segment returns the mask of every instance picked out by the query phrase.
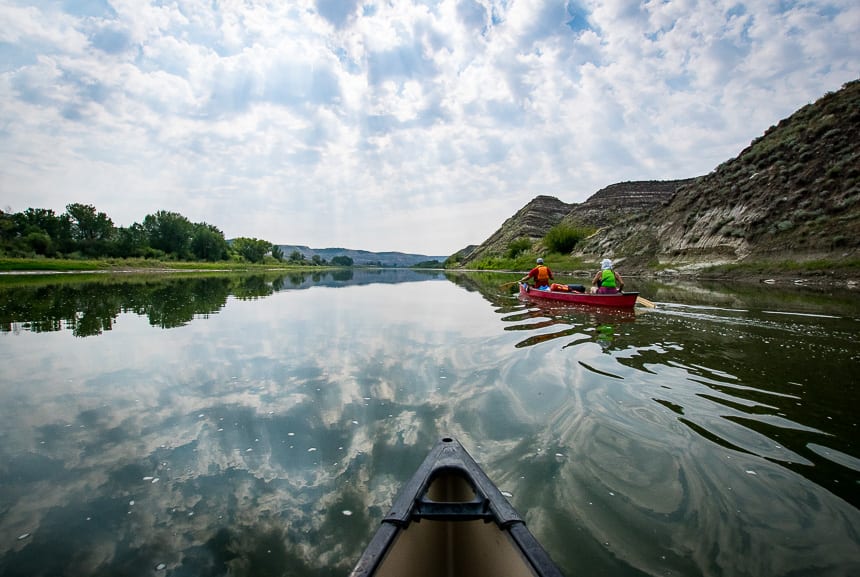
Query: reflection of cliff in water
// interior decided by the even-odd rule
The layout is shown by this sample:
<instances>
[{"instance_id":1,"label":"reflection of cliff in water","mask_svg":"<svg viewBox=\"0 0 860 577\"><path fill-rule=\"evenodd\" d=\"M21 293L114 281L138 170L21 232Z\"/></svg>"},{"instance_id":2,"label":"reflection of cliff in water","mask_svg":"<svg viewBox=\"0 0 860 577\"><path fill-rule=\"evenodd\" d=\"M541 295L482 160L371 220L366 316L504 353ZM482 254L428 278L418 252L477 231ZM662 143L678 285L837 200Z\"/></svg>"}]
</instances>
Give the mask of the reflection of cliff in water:
<instances>
[{"instance_id":1,"label":"reflection of cliff in water","mask_svg":"<svg viewBox=\"0 0 860 577\"><path fill-rule=\"evenodd\" d=\"M748 310L761 310L777 308L816 314L827 314L845 316L847 310L860 315L860 302L857 291L840 286L823 286L806 285L800 279L797 284L782 283L773 285L767 283L716 281L679 281L670 284L652 281L644 283L637 288L652 301L666 303L680 303Z\"/></svg>"},{"instance_id":2,"label":"reflection of cliff in water","mask_svg":"<svg viewBox=\"0 0 860 577\"><path fill-rule=\"evenodd\" d=\"M44 278L0 288L0 332L52 332L66 329L81 337L97 335L112 329L120 313L132 313L147 317L151 325L167 329L185 325L196 317L215 314L225 307L229 296L243 300L265 297L281 291L303 289L319 286L337 287L378 283L401 283L444 279L440 272L426 271L372 269L344 269L319 272L212 275L187 277L163 276L104 278L71 281L67 278L58 277L55 282L45 282Z\"/></svg>"}]
</instances>

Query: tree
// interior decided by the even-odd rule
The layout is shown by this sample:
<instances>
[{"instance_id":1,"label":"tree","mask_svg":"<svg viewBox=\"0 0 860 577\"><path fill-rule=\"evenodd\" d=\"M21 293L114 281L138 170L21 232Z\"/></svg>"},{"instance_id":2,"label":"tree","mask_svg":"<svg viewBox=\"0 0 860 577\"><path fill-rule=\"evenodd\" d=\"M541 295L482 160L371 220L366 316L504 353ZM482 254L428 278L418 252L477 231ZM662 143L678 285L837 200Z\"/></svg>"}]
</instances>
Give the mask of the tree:
<instances>
[{"instance_id":1,"label":"tree","mask_svg":"<svg viewBox=\"0 0 860 577\"><path fill-rule=\"evenodd\" d=\"M442 268L443 264L437 260L430 260L426 261L422 261L414 264L409 267L411 268L418 268L429 269Z\"/></svg>"},{"instance_id":2,"label":"tree","mask_svg":"<svg viewBox=\"0 0 860 577\"><path fill-rule=\"evenodd\" d=\"M21 238L35 253L50 255L57 251L63 251L72 250L71 222L68 214L56 215L52 209L29 208L21 213L16 213L9 216L4 235L9 234L11 238Z\"/></svg>"},{"instance_id":3,"label":"tree","mask_svg":"<svg viewBox=\"0 0 860 577\"><path fill-rule=\"evenodd\" d=\"M339 256L336 256L331 259L331 264L335 266L352 267L355 261L350 257L343 255Z\"/></svg>"},{"instance_id":4,"label":"tree","mask_svg":"<svg viewBox=\"0 0 860 577\"><path fill-rule=\"evenodd\" d=\"M254 238L239 237L232 242L232 249L245 260L254 263L262 262L265 254L271 250L272 244L267 241Z\"/></svg>"},{"instance_id":5,"label":"tree","mask_svg":"<svg viewBox=\"0 0 860 577\"><path fill-rule=\"evenodd\" d=\"M272 245L271 252L273 258L281 263L284 259L284 254L282 249L277 245Z\"/></svg>"},{"instance_id":6,"label":"tree","mask_svg":"<svg viewBox=\"0 0 860 577\"><path fill-rule=\"evenodd\" d=\"M143 227L147 234L149 246L181 259L186 259L191 255L190 248L194 225L185 217L177 213L165 211L159 211L154 214L147 215L144 220Z\"/></svg>"},{"instance_id":7,"label":"tree","mask_svg":"<svg viewBox=\"0 0 860 577\"><path fill-rule=\"evenodd\" d=\"M107 216L104 212L96 212L96 208L92 205L88 205L77 203L67 205L66 210L70 220L71 224L72 237L77 241L81 242L100 241L106 241L110 239L114 230L113 222Z\"/></svg>"},{"instance_id":8,"label":"tree","mask_svg":"<svg viewBox=\"0 0 860 577\"><path fill-rule=\"evenodd\" d=\"M121 227L117 228L114 239L113 248L114 256L123 258L147 256L147 253L152 250L148 244L148 237L142 225L138 223L134 223L129 227Z\"/></svg>"},{"instance_id":9,"label":"tree","mask_svg":"<svg viewBox=\"0 0 860 577\"><path fill-rule=\"evenodd\" d=\"M0 241L2 241L4 246L2 248L15 238L17 226L13 215L0 210Z\"/></svg>"},{"instance_id":10,"label":"tree","mask_svg":"<svg viewBox=\"0 0 860 577\"><path fill-rule=\"evenodd\" d=\"M198 223L193 225L193 231L190 246L190 250L196 259L212 262L228 259L229 247L223 234L217 227L204 223Z\"/></svg>"},{"instance_id":11,"label":"tree","mask_svg":"<svg viewBox=\"0 0 860 577\"><path fill-rule=\"evenodd\" d=\"M311 259L313 264L318 266L323 265L325 264L325 260L319 255L318 254L314 254Z\"/></svg>"},{"instance_id":12,"label":"tree","mask_svg":"<svg viewBox=\"0 0 860 577\"><path fill-rule=\"evenodd\" d=\"M33 230L26 235L23 239L24 242L30 250L37 254L49 256L53 254L53 246L51 237L43 231Z\"/></svg>"},{"instance_id":13,"label":"tree","mask_svg":"<svg viewBox=\"0 0 860 577\"><path fill-rule=\"evenodd\" d=\"M71 238L72 242L70 247L90 256L105 256L110 248L108 244L114 233L114 225L110 218L103 212L97 212L93 205L77 203L73 203L66 206L66 212L71 229Z\"/></svg>"},{"instance_id":14,"label":"tree","mask_svg":"<svg viewBox=\"0 0 860 577\"><path fill-rule=\"evenodd\" d=\"M70 223L68 215L56 215L54 211L50 209L44 209L28 208L24 212L17 215L17 219L20 224L26 227L35 227L47 234L54 240L60 241L63 237L70 238Z\"/></svg>"},{"instance_id":15,"label":"tree","mask_svg":"<svg viewBox=\"0 0 860 577\"><path fill-rule=\"evenodd\" d=\"M302 263L305 259L304 255L298 250L293 250L288 260L292 263Z\"/></svg>"}]
</instances>

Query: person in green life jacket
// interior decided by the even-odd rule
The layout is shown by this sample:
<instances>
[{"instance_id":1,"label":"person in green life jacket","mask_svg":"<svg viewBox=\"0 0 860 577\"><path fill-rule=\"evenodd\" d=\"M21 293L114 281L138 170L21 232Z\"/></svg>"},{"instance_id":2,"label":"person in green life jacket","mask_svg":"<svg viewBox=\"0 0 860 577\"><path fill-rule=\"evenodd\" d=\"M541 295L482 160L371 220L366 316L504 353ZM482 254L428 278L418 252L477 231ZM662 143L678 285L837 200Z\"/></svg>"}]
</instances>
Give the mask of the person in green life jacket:
<instances>
[{"instance_id":1,"label":"person in green life jacket","mask_svg":"<svg viewBox=\"0 0 860 577\"><path fill-rule=\"evenodd\" d=\"M528 274L519 281L522 282L527 282L529 278L534 278L534 286L537 288L549 287L549 281L554 279L553 273L549 267L545 265L542 258L537 258L537 266L530 270Z\"/></svg>"},{"instance_id":2,"label":"person in green life jacket","mask_svg":"<svg viewBox=\"0 0 860 577\"><path fill-rule=\"evenodd\" d=\"M621 292L624 286L624 282L620 275L613 268L613 264L611 260L607 258L601 262L601 270L597 272L592 280L593 292L600 294L615 294Z\"/></svg>"}]
</instances>

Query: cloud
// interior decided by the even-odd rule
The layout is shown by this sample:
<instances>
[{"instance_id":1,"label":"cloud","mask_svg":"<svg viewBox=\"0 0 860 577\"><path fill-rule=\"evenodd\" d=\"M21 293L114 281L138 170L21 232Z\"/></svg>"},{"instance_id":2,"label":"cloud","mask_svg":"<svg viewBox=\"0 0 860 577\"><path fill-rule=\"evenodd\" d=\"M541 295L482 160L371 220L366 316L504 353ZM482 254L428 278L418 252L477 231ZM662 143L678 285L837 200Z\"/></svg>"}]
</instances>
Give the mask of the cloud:
<instances>
[{"instance_id":1,"label":"cloud","mask_svg":"<svg viewBox=\"0 0 860 577\"><path fill-rule=\"evenodd\" d=\"M358 3L358 0L316 0L316 7L320 15L337 28L342 28L355 14Z\"/></svg>"},{"instance_id":2,"label":"cloud","mask_svg":"<svg viewBox=\"0 0 860 577\"><path fill-rule=\"evenodd\" d=\"M582 201L599 188L620 180L687 177L703 174L734 155L768 127L800 107L858 75L860 7L849 1L784 4L683 0L669 2L445 0L435 3L307 0L270 4L212 3L196 0L169 3L119 1L57 2L38 5L0 0L5 25L0 32L0 192L14 211L34 206L61 210L70 202L90 202L124 226L162 208L216 224L230 236L255 236L278 242L446 254L482 240L536 194L552 194L568 202ZM410 217L413 230L421 230L420 215L474 210L469 225L442 235L401 235L357 220L397 222ZM501 218L490 222L479 209L487 201L503 206Z\"/></svg>"}]
</instances>

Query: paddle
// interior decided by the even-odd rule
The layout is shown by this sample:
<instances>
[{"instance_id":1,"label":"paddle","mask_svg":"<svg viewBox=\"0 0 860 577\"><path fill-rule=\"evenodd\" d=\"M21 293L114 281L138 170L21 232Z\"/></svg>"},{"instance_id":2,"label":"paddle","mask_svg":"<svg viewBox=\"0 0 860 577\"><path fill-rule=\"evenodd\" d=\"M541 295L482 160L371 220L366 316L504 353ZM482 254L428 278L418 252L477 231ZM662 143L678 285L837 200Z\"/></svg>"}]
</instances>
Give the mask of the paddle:
<instances>
[{"instance_id":1,"label":"paddle","mask_svg":"<svg viewBox=\"0 0 860 577\"><path fill-rule=\"evenodd\" d=\"M656 304L640 296L637 296L636 302L646 307L651 308L656 308Z\"/></svg>"},{"instance_id":2,"label":"paddle","mask_svg":"<svg viewBox=\"0 0 860 577\"><path fill-rule=\"evenodd\" d=\"M521 281L517 280L515 281L513 281L505 283L499 285L499 288L506 288L513 285L517 284Z\"/></svg>"}]
</instances>

